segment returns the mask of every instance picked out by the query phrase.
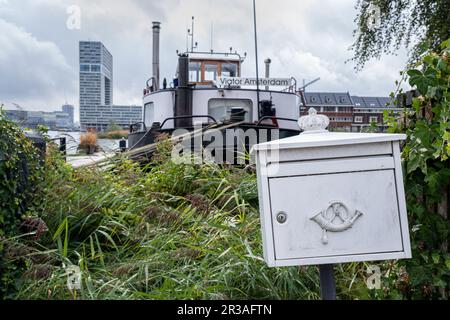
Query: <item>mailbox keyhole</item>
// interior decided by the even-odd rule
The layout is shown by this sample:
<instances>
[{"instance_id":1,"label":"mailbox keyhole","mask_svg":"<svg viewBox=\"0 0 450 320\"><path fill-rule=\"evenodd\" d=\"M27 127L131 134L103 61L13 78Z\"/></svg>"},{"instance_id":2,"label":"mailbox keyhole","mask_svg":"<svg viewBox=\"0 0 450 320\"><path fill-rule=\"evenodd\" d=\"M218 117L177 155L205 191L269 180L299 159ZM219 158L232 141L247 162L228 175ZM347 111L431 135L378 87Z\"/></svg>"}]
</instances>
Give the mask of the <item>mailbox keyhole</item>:
<instances>
[{"instance_id":1,"label":"mailbox keyhole","mask_svg":"<svg viewBox=\"0 0 450 320\"><path fill-rule=\"evenodd\" d=\"M285 224L287 222L287 218L288 218L286 213L282 212L281 212L277 215L277 219L278 223L283 224Z\"/></svg>"}]
</instances>

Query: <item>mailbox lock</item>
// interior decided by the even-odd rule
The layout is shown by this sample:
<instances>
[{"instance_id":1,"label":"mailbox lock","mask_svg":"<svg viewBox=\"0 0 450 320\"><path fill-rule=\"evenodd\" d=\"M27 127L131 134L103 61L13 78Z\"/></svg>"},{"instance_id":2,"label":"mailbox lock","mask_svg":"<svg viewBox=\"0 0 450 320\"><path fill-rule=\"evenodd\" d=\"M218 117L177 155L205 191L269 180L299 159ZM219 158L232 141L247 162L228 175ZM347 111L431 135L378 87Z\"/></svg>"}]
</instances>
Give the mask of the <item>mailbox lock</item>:
<instances>
[{"instance_id":1,"label":"mailbox lock","mask_svg":"<svg viewBox=\"0 0 450 320\"><path fill-rule=\"evenodd\" d=\"M287 222L287 218L288 218L287 214L285 212L281 212L277 215L277 219L278 223L283 224Z\"/></svg>"}]
</instances>

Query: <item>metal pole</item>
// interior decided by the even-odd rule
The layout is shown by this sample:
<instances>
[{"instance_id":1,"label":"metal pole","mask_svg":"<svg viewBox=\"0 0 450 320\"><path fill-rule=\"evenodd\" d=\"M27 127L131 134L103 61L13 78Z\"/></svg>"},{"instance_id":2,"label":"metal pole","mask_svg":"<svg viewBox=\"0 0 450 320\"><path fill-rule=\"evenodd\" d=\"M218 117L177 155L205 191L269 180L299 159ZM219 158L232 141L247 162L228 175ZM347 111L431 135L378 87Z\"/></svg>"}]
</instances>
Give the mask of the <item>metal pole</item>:
<instances>
[{"instance_id":1,"label":"metal pole","mask_svg":"<svg viewBox=\"0 0 450 320\"><path fill-rule=\"evenodd\" d=\"M64 157L65 162L67 162L67 139L66 137L62 137L61 139L60 137L60 151L61 153Z\"/></svg>"},{"instance_id":2,"label":"metal pole","mask_svg":"<svg viewBox=\"0 0 450 320\"><path fill-rule=\"evenodd\" d=\"M193 54L194 50L193 52L194 48L194 30L195 26L194 21L195 17L192 17L192 32L191 36L192 34L191 41L191 51Z\"/></svg>"},{"instance_id":3,"label":"metal pole","mask_svg":"<svg viewBox=\"0 0 450 320\"><path fill-rule=\"evenodd\" d=\"M259 71L258 48L257 29L257 23L256 6L256 2L257 1L253 0L254 19L254 23L255 43L255 48L256 66L256 70L257 90L257 97L258 113L258 117L262 116L261 115L260 99L259 80Z\"/></svg>"},{"instance_id":4,"label":"metal pole","mask_svg":"<svg viewBox=\"0 0 450 320\"><path fill-rule=\"evenodd\" d=\"M271 59L269 58L268 57L265 61L266 70L265 71L265 78L268 79L270 78L270 69ZM265 89L266 91L270 90L270 87L268 86L267 85Z\"/></svg>"},{"instance_id":5,"label":"metal pole","mask_svg":"<svg viewBox=\"0 0 450 320\"><path fill-rule=\"evenodd\" d=\"M321 265L319 266L320 276L320 280L321 292L322 300L328 301L332 301L337 300L336 289L334 274L334 265Z\"/></svg>"},{"instance_id":6,"label":"metal pole","mask_svg":"<svg viewBox=\"0 0 450 320\"><path fill-rule=\"evenodd\" d=\"M160 87L160 41L161 23L159 22L153 22L153 57L152 55L153 63L152 67L153 69L153 75L155 91L158 91Z\"/></svg>"}]
</instances>

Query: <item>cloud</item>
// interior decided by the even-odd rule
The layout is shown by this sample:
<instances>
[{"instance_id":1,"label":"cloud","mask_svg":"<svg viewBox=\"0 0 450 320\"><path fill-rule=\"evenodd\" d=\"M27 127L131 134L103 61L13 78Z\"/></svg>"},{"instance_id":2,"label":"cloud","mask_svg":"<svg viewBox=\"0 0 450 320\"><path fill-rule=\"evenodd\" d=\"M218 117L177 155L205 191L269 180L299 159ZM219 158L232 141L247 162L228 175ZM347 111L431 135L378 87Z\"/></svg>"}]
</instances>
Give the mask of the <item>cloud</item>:
<instances>
[{"instance_id":1,"label":"cloud","mask_svg":"<svg viewBox=\"0 0 450 320\"><path fill-rule=\"evenodd\" d=\"M0 99L6 99L32 107L38 106L58 107L67 98L69 102L78 105L78 40L101 40L114 55L114 102L119 105L140 102L145 81L151 76L151 21L162 21L161 44L161 75L170 81L175 73L177 59L175 51L186 49L186 30L190 27L192 15L196 16L196 38L200 50L209 51L211 44L211 26L213 26L213 46L216 51L227 51L232 47L242 53L247 51L248 57L243 67L244 76L253 76L255 72L252 1L232 0L225 1L207 0L123 0L119 1L101 0L33 0L11 1L0 0L0 72L2 76L0 92ZM346 91L361 95L388 95L406 60L404 51L397 57L388 57L372 62L360 73L355 73L353 65L344 63L353 55L348 50L353 41L354 18L356 14L353 0L279 0L257 0L260 69L262 75L264 58L272 58L272 75L280 77L295 76L300 84L305 79L322 78L309 90ZM67 30L67 6L78 5L81 10L81 30Z\"/></svg>"},{"instance_id":2,"label":"cloud","mask_svg":"<svg viewBox=\"0 0 450 320\"><path fill-rule=\"evenodd\" d=\"M0 19L0 101L6 103L19 102L22 104L34 104L34 100L45 105L57 103L64 94L66 92L75 90L76 84L73 80L75 70L67 63L64 55L55 43L47 41L40 41L31 34L13 24Z\"/></svg>"}]
</instances>

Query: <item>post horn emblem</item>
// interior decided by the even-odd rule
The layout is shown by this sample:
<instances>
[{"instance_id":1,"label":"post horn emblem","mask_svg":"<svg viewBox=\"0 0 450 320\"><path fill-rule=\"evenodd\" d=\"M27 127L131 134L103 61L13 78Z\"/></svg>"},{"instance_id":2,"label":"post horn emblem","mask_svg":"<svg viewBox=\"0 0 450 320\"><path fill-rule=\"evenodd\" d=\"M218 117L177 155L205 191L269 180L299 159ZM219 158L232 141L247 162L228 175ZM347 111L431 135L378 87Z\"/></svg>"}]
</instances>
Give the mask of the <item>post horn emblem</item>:
<instances>
[{"instance_id":1,"label":"post horn emblem","mask_svg":"<svg viewBox=\"0 0 450 320\"><path fill-rule=\"evenodd\" d=\"M334 202L324 211L314 216L311 220L317 223L323 230L322 243L326 246L329 242L328 236L327 232L343 232L353 227L354 223L364 214L357 210L354 214L351 214L348 208L341 202Z\"/></svg>"}]
</instances>

